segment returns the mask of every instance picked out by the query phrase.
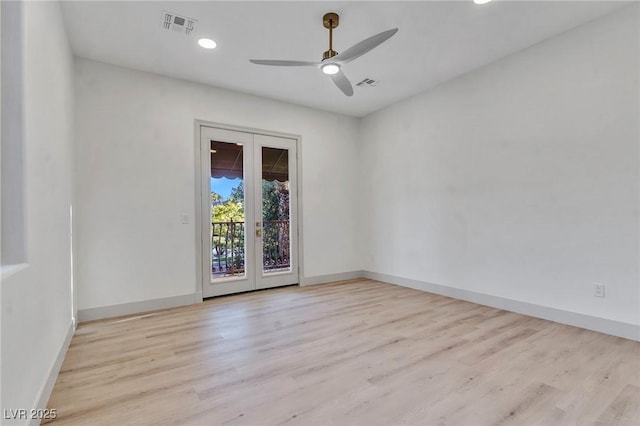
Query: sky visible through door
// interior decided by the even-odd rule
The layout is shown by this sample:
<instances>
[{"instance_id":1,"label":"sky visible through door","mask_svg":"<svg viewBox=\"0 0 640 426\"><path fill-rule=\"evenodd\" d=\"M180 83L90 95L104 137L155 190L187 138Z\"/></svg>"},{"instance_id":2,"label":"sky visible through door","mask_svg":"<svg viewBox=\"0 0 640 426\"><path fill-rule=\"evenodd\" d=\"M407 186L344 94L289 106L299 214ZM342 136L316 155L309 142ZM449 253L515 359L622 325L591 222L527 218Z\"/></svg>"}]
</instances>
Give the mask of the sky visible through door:
<instances>
[{"instance_id":1,"label":"sky visible through door","mask_svg":"<svg viewBox=\"0 0 640 426\"><path fill-rule=\"evenodd\" d=\"M211 177L210 182L210 188L211 192L217 193L221 196L223 200L227 200L231 193L232 189L237 187L241 180L240 179L216 178Z\"/></svg>"}]
</instances>

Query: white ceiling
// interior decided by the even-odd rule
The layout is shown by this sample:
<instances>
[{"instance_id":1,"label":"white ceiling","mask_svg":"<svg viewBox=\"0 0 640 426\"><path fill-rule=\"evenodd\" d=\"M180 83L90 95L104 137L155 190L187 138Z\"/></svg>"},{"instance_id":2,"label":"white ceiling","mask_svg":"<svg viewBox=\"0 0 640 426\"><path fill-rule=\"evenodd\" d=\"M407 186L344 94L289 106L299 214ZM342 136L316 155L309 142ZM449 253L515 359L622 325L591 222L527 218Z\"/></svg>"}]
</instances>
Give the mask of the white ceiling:
<instances>
[{"instance_id":1,"label":"white ceiling","mask_svg":"<svg viewBox=\"0 0 640 426\"><path fill-rule=\"evenodd\" d=\"M63 3L63 13L74 53L78 56L316 108L356 116L362 116L574 27L609 13L627 3L607 1L496 1L480 7L469 0L461 1L313 2L250 2L238 1L220 2L148 1L102 2L76 1ZM285 59L317 61L328 47L328 32L322 25L322 15L330 10L340 14L340 25L334 32L334 48L339 52L367 37L398 26L398 33L379 47L342 68L354 85L354 96L346 98L319 69L259 66L249 63L249 59ZM163 29L161 23L163 9L197 19L195 33L190 37ZM218 42L218 48L210 50L201 49L196 42L201 37L210 37ZM364 78L379 80L378 87L358 88L354 84Z\"/></svg>"}]
</instances>

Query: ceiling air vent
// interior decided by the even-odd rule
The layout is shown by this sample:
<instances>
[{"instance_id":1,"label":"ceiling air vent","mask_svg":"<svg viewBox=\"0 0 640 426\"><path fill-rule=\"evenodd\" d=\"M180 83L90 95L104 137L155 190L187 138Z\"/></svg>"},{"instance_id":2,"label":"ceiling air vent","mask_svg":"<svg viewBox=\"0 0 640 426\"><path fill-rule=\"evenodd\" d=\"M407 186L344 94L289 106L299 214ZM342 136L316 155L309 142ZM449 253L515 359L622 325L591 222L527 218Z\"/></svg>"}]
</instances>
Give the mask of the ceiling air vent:
<instances>
[{"instance_id":1,"label":"ceiling air vent","mask_svg":"<svg viewBox=\"0 0 640 426\"><path fill-rule=\"evenodd\" d=\"M356 82L356 86L363 87L373 87L377 86L378 83L379 82L369 78L366 78L361 81L357 83Z\"/></svg>"},{"instance_id":2,"label":"ceiling air vent","mask_svg":"<svg viewBox=\"0 0 640 426\"><path fill-rule=\"evenodd\" d=\"M195 27L196 20L191 18L166 11L162 11L162 25L165 30L180 32L188 36L192 33Z\"/></svg>"}]
</instances>

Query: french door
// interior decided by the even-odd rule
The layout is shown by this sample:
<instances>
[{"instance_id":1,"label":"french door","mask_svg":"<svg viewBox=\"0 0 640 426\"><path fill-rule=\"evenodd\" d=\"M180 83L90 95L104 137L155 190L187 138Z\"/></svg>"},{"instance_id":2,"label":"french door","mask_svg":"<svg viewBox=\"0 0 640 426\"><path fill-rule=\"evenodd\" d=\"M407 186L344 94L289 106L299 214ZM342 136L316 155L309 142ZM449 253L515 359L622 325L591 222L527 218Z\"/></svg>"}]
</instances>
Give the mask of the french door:
<instances>
[{"instance_id":1,"label":"french door","mask_svg":"<svg viewBox=\"0 0 640 426\"><path fill-rule=\"evenodd\" d=\"M298 283L297 187L296 140L287 138L201 126L200 150L202 177L202 231L203 297L208 297L286 285Z\"/></svg>"}]
</instances>

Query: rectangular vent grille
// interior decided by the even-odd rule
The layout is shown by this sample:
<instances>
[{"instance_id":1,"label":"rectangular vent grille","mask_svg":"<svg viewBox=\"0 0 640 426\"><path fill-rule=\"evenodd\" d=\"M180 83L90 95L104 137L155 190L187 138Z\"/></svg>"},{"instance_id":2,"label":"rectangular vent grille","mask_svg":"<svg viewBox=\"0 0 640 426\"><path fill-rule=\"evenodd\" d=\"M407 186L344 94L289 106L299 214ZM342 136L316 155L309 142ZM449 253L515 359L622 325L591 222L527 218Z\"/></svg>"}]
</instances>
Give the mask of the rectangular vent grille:
<instances>
[{"instance_id":1,"label":"rectangular vent grille","mask_svg":"<svg viewBox=\"0 0 640 426\"><path fill-rule=\"evenodd\" d=\"M172 31L181 32L188 36L194 31L195 25L197 21L194 19L183 16L167 11L162 11L162 25L164 29Z\"/></svg>"},{"instance_id":2,"label":"rectangular vent grille","mask_svg":"<svg viewBox=\"0 0 640 426\"><path fill-rule=\"evenodd\" d=\"M363 87L373 87L377 86L378 83L379 82L369 78L366 78L356 84L356 86Z\"/></svg>"}]
</instances>

